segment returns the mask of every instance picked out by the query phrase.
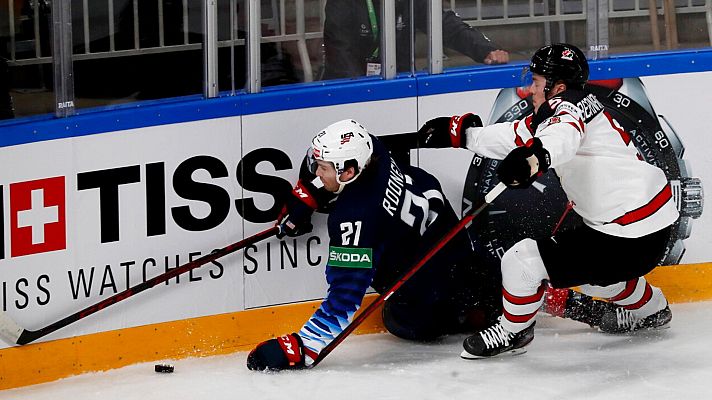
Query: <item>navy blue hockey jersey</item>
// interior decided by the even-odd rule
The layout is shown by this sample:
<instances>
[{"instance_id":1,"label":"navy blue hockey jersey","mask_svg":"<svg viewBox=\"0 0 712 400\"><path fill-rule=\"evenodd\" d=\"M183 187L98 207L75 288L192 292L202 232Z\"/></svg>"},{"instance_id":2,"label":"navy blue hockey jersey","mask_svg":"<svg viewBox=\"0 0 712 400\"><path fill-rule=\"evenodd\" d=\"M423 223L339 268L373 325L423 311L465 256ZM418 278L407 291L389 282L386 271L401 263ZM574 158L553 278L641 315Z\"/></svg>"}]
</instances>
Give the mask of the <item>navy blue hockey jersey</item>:
<instances>
[{"instance_id":1,"label":"navy blue hockey jersey","mask_svg":"<svg viewBox=\"0 0 712 400\"><path fill-rule=\"evenodd\" d=\"M301 329L299 333L307 350L307 364L348 325L359 306L369 286L380 292L388 288L432 246L444 233L457 224L457 217L444 196L440 185L436 178L417 167L396 165L381 142L373 137L374 152L370 163L355 181L347 185L334 201L328 218L329 252L326 270L326 278L329 286L327 296L319 308ZM431 264L450 264L470 255L472 248L467 233L463 231L416 274L413 279L429 268ZM428 296L440 296L444 293L429 292ZM408 290L409 281L399 291Z\"/></svg>"}]
</instances>

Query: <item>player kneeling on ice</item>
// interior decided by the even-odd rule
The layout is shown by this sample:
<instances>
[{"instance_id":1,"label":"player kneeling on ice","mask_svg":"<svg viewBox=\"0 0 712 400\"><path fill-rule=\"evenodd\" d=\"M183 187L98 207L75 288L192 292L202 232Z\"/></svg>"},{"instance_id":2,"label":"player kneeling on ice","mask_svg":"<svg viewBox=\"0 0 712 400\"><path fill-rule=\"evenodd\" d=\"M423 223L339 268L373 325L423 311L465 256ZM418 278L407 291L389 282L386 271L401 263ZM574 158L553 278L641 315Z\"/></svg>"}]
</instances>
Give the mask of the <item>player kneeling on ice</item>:
<instances>
[{"instance_id":1,"label":"player kneeling on ice","mask_svg":"<svg viewBox=\"0 0 712 400\"><path fill-rule=\"evenodd\" d=\"M330 125L314 137L300 175L300 179L288 201L279 225L283 235L295 236L312 230L309 221L313 211L328 204L329 254L325 272L329 288L325 300L300 331L261 343L248 355L247 366L252 370L302 368L311 365L322 349L344 330L361 304L369 285L381 293L394 283L406 269L424 255L419 253L433 244L459 221L435 177L411 165L399 165L392 159L383 143L356 121L344 120ZM487 326L487 322L500 314L498 272L479 269L468 233L464 229L383 304L383 321L389 332L404 339L424 341L432 340L450 332L470 332Z\"/></svg>"},{"instance_id":2,"label":"player kneeling on ice","mask_svg":"<svg viewBox=\"0 0 712 400\"><path fill-rule=\"evenodd\" d=\"M289 198L278 224L282 235L296 236L312 230L310 219L314 210L328 211L329 255L325 272L329 287L326 299L298 333L294 333L260 343L248 356L247 365L251 370L308 368L328 344L347 327L370 285L381 294L387 291L406 270L422 258L424 250L431 247L459 221L435 177L416 167L398 164L390 156L383 143L354 120L345 120L330 125L314 137L300 172L300 179ZM450 333L475 331L487 327L501 312L501 287L498 267L479 262L468 233L463 230L454 237L383 304L383 323L390 333L408 340L429 341ZM563 302L564 314L574 309L581 315L596 315L594 301L581 301L579 296L575 302ZM593 324L588 316L580 319Z\"/></svg>"},{"instance_id":3,"label":"player kneeling on ice","mask_svg":"<svg viewBox=\"0 0 712 400\"><path fill-rule=\"evenodd\" d=\"M437 118L427 122L419 132L421 145L433 147L463 147L489 158L502 159L497 172L498 179L512 189L526 188L550 168L555 168L562 186L575 211L585 221L582 226L558 233L550 238L521 240L504 253L501 260L503 295L503 312L496 323L464 340L463 358L491 357L523 347L533 339L534 317L545 296L546 280L557 289L578 286L583 293L608 300L618 306L605 313L600 320L600 330L615 333L660 327L668 324L672 316L662 291L646 282L643 275L653 270L665 251L672 225L679 215L664 171L640 159L629 135L585 87L589 72L587 60L581 50L569 44L554 44L539 49L532 57L529 68L533 79L530 88L535 112L520 120L482 127L476 115Z\"/></svg>"}]
</instances>

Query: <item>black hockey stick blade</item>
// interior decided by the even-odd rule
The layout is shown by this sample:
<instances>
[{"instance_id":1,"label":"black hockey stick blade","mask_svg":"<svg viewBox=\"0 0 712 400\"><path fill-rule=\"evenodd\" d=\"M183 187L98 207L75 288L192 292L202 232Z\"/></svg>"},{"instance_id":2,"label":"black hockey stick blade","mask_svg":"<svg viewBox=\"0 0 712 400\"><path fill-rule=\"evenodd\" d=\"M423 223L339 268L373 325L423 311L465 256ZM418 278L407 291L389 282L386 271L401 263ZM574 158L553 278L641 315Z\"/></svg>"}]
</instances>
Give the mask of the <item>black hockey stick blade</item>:
<instances>
[{"instance_id":1,"label":"black hockey stick blade","mask_svg":"<svg viewBox=\"0 0 712 400\"><path fill-rule=\"evenodd\" d=\"M317 365L330 353L368 317L409 279L456 235L461 230L466 226L490 204L506 189L506 185L500 182L485 196L484 202L460 220L460 222L449 231L435 244L425 254L419 261L412 266L387 290L381 294L370 304L340 333L326 346L321 351L314 362L307 368L312 368Z\"/></svg>"},{"instance_id":2,"label":"black hockey stick blade","mask_svg":"<svg viewBox=\"0 0 712 400\"><path fill-rule=\"evenodd\" d=\"M114 295L86 308L42 328L35 330L24 329L13 320L4 312L0 312L0 337L9 344L22 345L30 343L68 325L80 320L101 310L155 286L181 274L189 271L277 234L279 227L273 227L213 252L168 271Z\"/></svg>"}]
</instances>

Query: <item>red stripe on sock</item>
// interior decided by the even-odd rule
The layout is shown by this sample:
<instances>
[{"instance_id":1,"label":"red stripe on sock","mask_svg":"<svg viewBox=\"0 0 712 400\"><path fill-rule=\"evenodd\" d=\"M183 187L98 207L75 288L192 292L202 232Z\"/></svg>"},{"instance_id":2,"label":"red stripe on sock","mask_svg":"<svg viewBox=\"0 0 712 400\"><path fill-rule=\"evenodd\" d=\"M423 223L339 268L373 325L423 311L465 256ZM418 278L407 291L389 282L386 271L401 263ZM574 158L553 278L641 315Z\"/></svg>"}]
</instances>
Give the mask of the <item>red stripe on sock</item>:
<instances>
[{"instance_id":1,"label":"red stripe on sock","mask_svg":"<svg viewBox=\"0 0 712 400\"><path fill-rule=\"evenodd\" d=\"M648 283L646 281L646 285L644 293L642 297L638 302L628 305L624 306L625 309L630 310L635 310L639 309L643 306L649 302L652 297L652 289Z\"/></svg>"},{"instance_id":2,"label":"red stripe on sock","mask_svg":"<svg viewBox=\"0 0 712 400\"><path fill-rule=\"evenodd\" d=\"M536 293L532 295L522 297L513 295L509 293L503 288L502 293L504 298L509 302L513 304L520 305L525 305L533 303L540 301L545 291L545 285L542 284Z\"/></svg>"},{"instance_id":3,"label":"red stripe on sock","mask_svg":"<svg viewBox=\"0 0 712 400\"><path fill-rule=\"evenodd\" d=\"M626 286L622 292L615 296L608 299L608 300L613 302L621 300L626 298L630 296L634 291L637 285L638 279L640 278L635 278L637 279L633 279L626 282Z\"/></svg>"},{"instance_id":4,"label":"red stripe on sock","mask_svg":"<svg viewBox=\"0 0 712 400\"><path fill-rule=\"evenodd\" d=\"M524 315L517 315L509 313L506 309L504 310L503 311L503 315L507 321L514 323L525 323L529 321L534 318L534 317L538 311L538 310L532 313Z\"/></svg>"}]
</instances>

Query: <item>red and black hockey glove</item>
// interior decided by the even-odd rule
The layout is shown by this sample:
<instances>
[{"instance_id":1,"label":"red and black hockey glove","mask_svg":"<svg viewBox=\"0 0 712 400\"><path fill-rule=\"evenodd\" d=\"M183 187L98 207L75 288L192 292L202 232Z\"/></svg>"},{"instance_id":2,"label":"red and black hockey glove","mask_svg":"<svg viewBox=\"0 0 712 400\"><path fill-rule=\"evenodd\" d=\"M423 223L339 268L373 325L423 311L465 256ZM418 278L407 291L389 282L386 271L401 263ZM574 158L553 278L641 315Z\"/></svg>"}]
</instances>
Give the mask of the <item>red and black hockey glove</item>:
<instances>
[{"instance_id":1,"label":"red and black hockey glove","mask_svg":"<svg viewBox=\"0 0 712 400\"><path fill-rule=\"evenodd\" d=\"M305 353L302 341L298 334L294 333L265 341L257 345L249 354L247 358L247 365L248 369L261 371L266 370L276 371L288 369L301 369L305 368Z\"/></svg>"},{"instance_id":2,"label":"red and black hockey glove","mask_svg":"<svg viewBox=\"0 0 712 400\"><path fill-rule=\"evenodd\" d=\"M542 306L542 311L554 316L565 318L585 323L592 327L599 327L604 314L614 312L618 306L613 303L595 299L587 295L568 288L555 288L548 286L545 293L544 302Z\"/></svg>"},{"instance_id":3,"label":"red and black hockey glove","mask_svg":"<svg viewBox=\"0 0 712 400\"><path fill-rule=\"evenodd\" d=\"M281 212L277 219L276 226L280 229L276 237L280 239L286 236L295 237L311 232L313 229L311 222L311 216L318 206L317 202L306 185L305 186L300 179L289 195Z\"/></svg>"},{"instance_id":4,"label":"red and black hockey glove","mask_svg":"<svg viewBox=\"0 0 712 400\"><path fill-rule=\"evenodd\" d=\"M417 133L418 139L418 146L426 148L447 148L451 147L458 148L465 147L465 140L463 137L467 128L483 126L481 119L477 114L468 113L461 116L445 117L440 117L429 120L420 129Z\"/></svg>"},{"instance_id":5,"label":"red and black hockey glove","mask_svg":"<svg viewBox=\"0 0 712 400\"><path fill-rule=\"evenodd\" d=\"M499 180L510 188L527 188L540 176L547 171L551 164L549 152L543 148L541 140L537 138L533 138L528 141L525 146L518 147L511 151L500 164L497 170L497 175Z\"/></svg>"}]
</instances>

